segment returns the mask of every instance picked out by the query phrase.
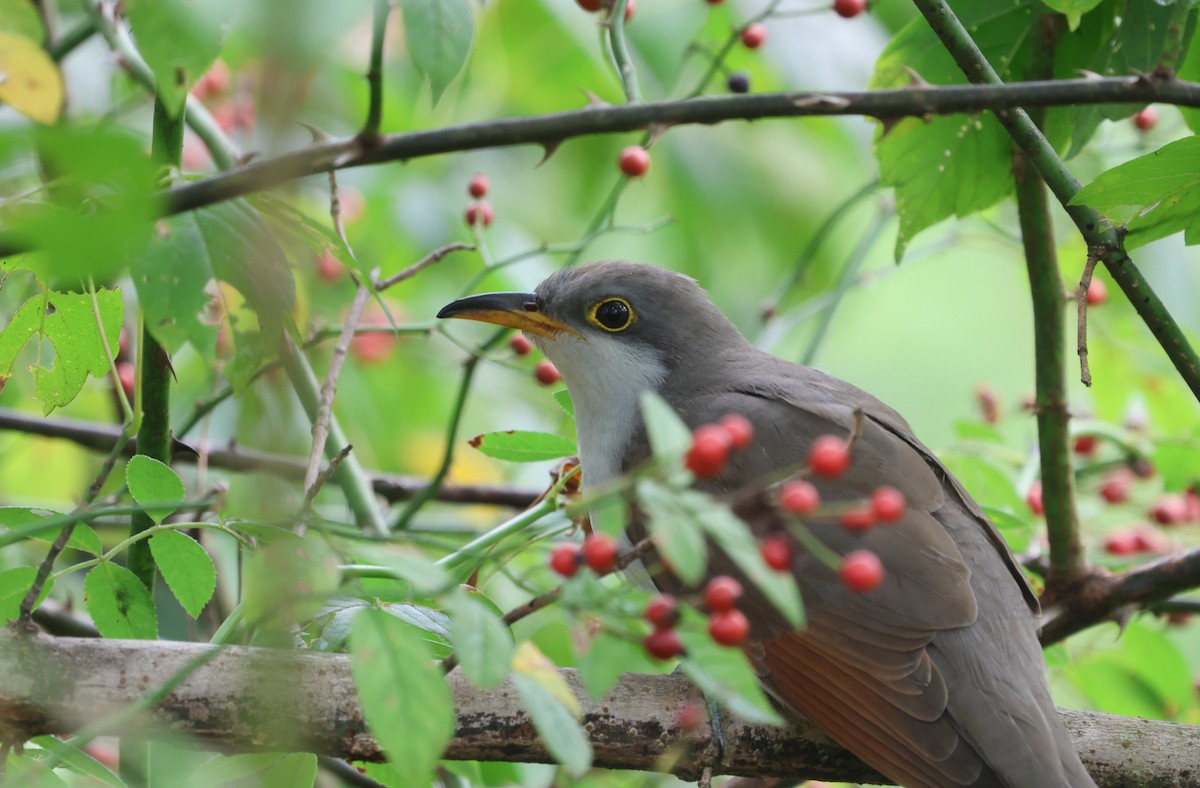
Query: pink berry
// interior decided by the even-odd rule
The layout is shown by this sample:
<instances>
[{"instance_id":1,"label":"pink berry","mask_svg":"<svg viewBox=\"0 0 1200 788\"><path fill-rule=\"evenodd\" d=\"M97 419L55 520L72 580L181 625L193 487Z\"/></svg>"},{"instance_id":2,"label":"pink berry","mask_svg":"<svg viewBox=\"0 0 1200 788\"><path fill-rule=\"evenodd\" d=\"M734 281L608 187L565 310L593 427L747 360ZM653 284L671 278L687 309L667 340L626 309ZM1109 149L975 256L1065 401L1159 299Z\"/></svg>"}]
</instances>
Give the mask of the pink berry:
<instances>
[{"instance_id":1,"label":"pink berry","mask_svg":"<svg viewBox=\"0 0 1200 788\"><path fill-rule=\"evenodd\" d=\"M561 375L553 363L548 360L541 360L535 367L535 377L538 382L545 386L553 385L562 380Z\"/></svg>"},{"instance_id":2,"label":"pink berry","mask_svg":"<svg viewBox=\"0 0 1200 788\"><path fill-rule=\"evenodd\" d=\"M1097 438L1093 435L1081 435L1076 437L1073 443L1073 451L1077 454L1084 457L1089 456L1094 453L1098 444Z\"/></svg>"},{"instance_id":3,"label":"pink berry","mask_svg":"<svg viewBox=\"0 0 1200 788\"><path fill-rule=\"evenodd\" d=\"M793 555L791 545L786 536L782 534L778 534L764 538L760 546L760 552L764 561L768 566L777 571L786 571L790 569Z\"/></svg>"},{"instance_id":4,"label":"pink berry","mask_svg":"<svg viewBox=\"0 0 1200 788\"><path fill-rule=\"evenodd\" d=\"M741 40L744 46L750 49L757 49L766 41L768 34L767 28L762 23L752 23L744 28L741 33Z\"/></svg>"},{"instance_id":5,"label":"pink berry","mask_svg":"<svg viewBox=\"0 0 1200 788\"><path fill-rule=\"evenodd\" d=\"M1126 556L1135 554L1140 552L1138 536L1130 531L1119 531L1111 534L1105 539L1105 551L1112 555L1119 556Z\"/></svg>"},{"instance_id":6,"label":"pink berry","mask_svg":"<svg viewBox=\"0 0 1200 788\"><path fill-rule=\"evenodd\" d=\"M651 162L649 154L641 145L632 145L623 149L618 160L619 167L622 172L631 177L639 177L643 175L649 170Z\"/></svg>"},{"instance_id":7,"label":"pink berry","mask_svg":"<svg viewBox=\"0 0 1200 788\"><path fill-rule=\"evenodd\" d=\"M833 6L835 13L844 18L852 18L867 10L867 0L834 0Z\"/></svg>"},{"instance_id":8,"label":"pink berry","mask_svg":"<svg viewBox=\"0 0 1200 788\"><path fill-rule=\"evenodd\" d=\"M532 342L523 334L518 333L511 337L509 343L510 348L515 355L524 357L532 351Z\"/></svg>"},{"instance_id":9,"label":"pink berry","mask_svg":"<svg viewBox=\"0 0 1200 788\"><path fill-rule=\"evenodd\" d=\"M857 550L845 555L839 571L839 575L844 585L851 590L861 593L866 593L878 587L884 579L884 571L881 563L875 553L868 550Z\"/></svg>"},{"instance_id":10,"label":"pink berry","mask_svg":"<svg viewBox=\"0 0 1200 788\"><path fill-rule=\"evenodd\" d=\"M708 609L714 613L726 612L734 609L743 592L742 585L735 579L725 574L714 578L707 583L704 594L705 603Z\"/></svg>"},{"instance_id":11,"label":"pink berry","mask_svg":"<svg viewBox=\"0 0 1200 788\"><path fill-rule=\"evenodd\" d=\"M732 448L736 450L744 449L752 441L754 434L754 429L749 420L738 414L731 413L721 418L718 424L726 430L730 437Z\"/></svg>"},{"instance_id":12,"label":"pink berry","mask_svg":"<svg viewBox=\"0 0 1200 788\"><path fill-rule=\"evenodd\" d=\"M1108 504L1115 504L1124 502L1128 497L1133 485L1134 479L1132 472L1125 468L1118 468L1105 475L1100 488L1100 494Z\"/></svg>"},{"instance_id":13,"label":"pink berry","mask_svg":"<svg viewBox=\"0 0 1200 788\"><path fill-rule=\"evenodd\" d=\"M1036 515L1041 516L1044 512L1042 485L1041 481L1034 481L1031 485L1026 495L1026 502L1031 511Z\"/></svg>"},{"instance_id":14,"label":"pink berry","mask_svg":"<svg viewBox=\"0 0 1200 788\"><path fill-rule=\"evenodd\" d=\"M904 516L906 505L905 496L898 490L889 486L881 486L872 493L871 500L871 509L876 519L883 522L896 522Z\"/></svg>"},{"instance_id":15,"label":"pink berry","mask_svg":"<svg viewBox=\"0 0 1200 788\"><path fill-rule=\"evenodd\" d=\"M877 520L872 508L864 506L857 506L842 513L838 519L846 530L857 533L861 533L871 529Z\"/></svg>"},{"instance_id":16,"label":"pink berry","mask_svg":"<svg viewBox=\"0 0 1200 788\"><path fill-rule=\"evenodd\" d=\"M494 210L487 201L479 201L479 202L468 205L464 215L465 220L468 226L474 227L477 223L481 223L484 228L490 227L494 219Z\"/></svg>"},{"instance_id":17,"label":"pink berry","mask_svg":"<svg viewBox=\"0 0 1200 788\"><path fill-rule=\"evenodd\" d=\"M1103 281L1094 277L1090 282L1086 295L1087 306L1094 307L1102 305L1108 300L1107 288Z\"/></svg>"},{"instance_id":18,"label":"pink berry","mask_svg":"<svg viewBox=\"0 0 1200 788\"><path fill-rule=\"evenodd\" d=\"M846 442L837 436L831 435L822 435L815 440L810 449L809 458L809 465L813 472L819 476L830 478L835 478L843 474L848 468L850 464L850 451Z\"/></svg>"},{"instance_id":19,"label":"pink berry","mask_svg":"<svg viewBox=\"0 0 1200 788\"><path fill-rule=\"evenodd\" d=\"M811 483L801 480L794 480L781 485L779 496L780 504L784 510L796 515L804 515L814 511L820 506L820 496L818 490Z\"/></svg>"},{"instance_id":20,"label":"pink berry","mask_svg":"<svg viewBox=\"0 0 1200 788\"><path fill-rule=\"evenodd\" d=\"M1161 525L1174 525L1186 521L1188 513L1187 503L1182 495L1174 494L1164 494L1152 507L1150 513L1152 518Z\"/></svg>"},{"instance_id":21,"label":"pink berry","mask_svg":"<svg viewBox=\"0 0 1200 788\"><path fill-rule=\"evenodd\" d=\"M717 425L708 424L700 426L694 431L692 444L685 458L685 466L697 476L703 478L714 478L719 474L727 459L732 443L728 431Z\"/></svg>"},{"instance_id":22,"label":"pink berry","mask_svg":"<svg viewBox=\"0 0 1200 788\"><path fill-rule=\"evenodd\" d=\"M1133 116L1133 120L1136 127L1143 132L1147 132L1153 129L1157 124L1159 116L1157 111L1152 107L1148 106Z\"/></svg>"},{"instance_id":23,"label":"pink berry","mask_svg":"<svg viewBox=\"0 0 1200 788\"><path fill-rule=\"evenodd\" d=\"M476 174L470 181L468 185L468 192L471 197L478 199L484 197L488 193L489 187L489 182L487 176L483 174Z\"/></svg>"}]
</instances>

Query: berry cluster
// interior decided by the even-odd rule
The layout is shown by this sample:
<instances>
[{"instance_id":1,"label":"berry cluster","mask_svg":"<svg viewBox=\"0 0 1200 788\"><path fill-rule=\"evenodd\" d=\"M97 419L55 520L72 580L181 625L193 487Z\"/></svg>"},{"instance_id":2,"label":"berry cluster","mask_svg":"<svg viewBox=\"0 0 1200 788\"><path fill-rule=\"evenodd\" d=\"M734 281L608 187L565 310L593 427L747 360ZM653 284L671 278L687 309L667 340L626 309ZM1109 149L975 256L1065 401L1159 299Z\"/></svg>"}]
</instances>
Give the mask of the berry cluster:
<instances>
[{"instance_id":1,"label":"berry cluster","mask_svg":"<svg viewBox=\"0 0 1200 788\"><path fill-rule=\"evenodd\" d=\"M728 414L720 419L717 423L701 425L693 431L692 444L685 457L685 466L699 478L716 478L728 460L731 451L744 449L753 440L754 432L752 424L744 417L737 414Z\"/></svg>"},{"instance_id":2,"label":"berry cluster","mask_svg":"<svg viewBox=\"0 0 1200 788\"><path fill-rule=\"evenodd\" d=\"M223 60L217 59L196 82L190 91L191 97L207 106L214 120L224 133L251 132L256 124L257 109L253 96L247 88L253 79L249 73L235 82L233 73ZM181 166L188 171L199 171L211 168L211 156L204 142L189 130L185 135L181 153Z\"/></svg>"},{"instance_id":3,"label":"berry cluster","mask_svg":"<svg viewBox=\"0 0 1200 788\"><path fill-rule=\"evenodd\" d=\"M650 600L644 609L643 616L655 629L643 639L643 645L647 652L656 659L665 660L680 656L684 651L682 642L675 628L680 618L677 601L671 595L660 595Z\"/></svg>"},{"instance_id":4,"label":"berry cluster","mask_svg":"<svg viewBox=\"0 0 1200 788\"><path fill-rule=\"evenodd\" d=\"M474 199L468 205L464 213L465 222L470 227L481 225L485 229L491 226L494 219L494 211L489 202L483 199L489 191L489 182L487 176L483 174L477 174L469 182L467 192Z\"/></svg>"},{"instance_id":5,"label":"berry cluster","mask_svg":"<svg viewBox=\"0 0 1200 788\"><path fill-rule=\"evenodd\" d=\"M581 566L586 565L598 574L606 574L617 567L619 555L619 547L615 539L602 533L593 533L586 538L581 546L571 542L565 542L557 546L552 552L550 558L550 565L553 571L564 577L573 577Z\"/></svg>"}]
</instances>

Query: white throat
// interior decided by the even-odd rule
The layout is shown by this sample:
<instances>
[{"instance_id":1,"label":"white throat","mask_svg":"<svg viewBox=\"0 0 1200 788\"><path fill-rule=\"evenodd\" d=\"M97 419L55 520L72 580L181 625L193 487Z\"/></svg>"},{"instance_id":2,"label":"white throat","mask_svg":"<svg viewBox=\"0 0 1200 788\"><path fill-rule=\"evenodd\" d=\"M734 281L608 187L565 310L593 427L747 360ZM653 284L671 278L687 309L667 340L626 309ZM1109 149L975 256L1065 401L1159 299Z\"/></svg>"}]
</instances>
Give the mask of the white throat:
<instances>
[{"instance_id":1,"label":"white throat","mask_svg":"<svg viewBox=\"0 0 1200 788\"><path fill-rule=\"evenodd\" d=\"M594 336L585 340L565 333L551 339L535 337L534 341L560 371L569 389L575 409L577 434L585 485L589 487L603 484L621 475L622 456L635 429L640 423L640 398L646 390L657 390L667 373L666 367L653 352L644 347L605 336Z\"/></svg>"}]
</instances>

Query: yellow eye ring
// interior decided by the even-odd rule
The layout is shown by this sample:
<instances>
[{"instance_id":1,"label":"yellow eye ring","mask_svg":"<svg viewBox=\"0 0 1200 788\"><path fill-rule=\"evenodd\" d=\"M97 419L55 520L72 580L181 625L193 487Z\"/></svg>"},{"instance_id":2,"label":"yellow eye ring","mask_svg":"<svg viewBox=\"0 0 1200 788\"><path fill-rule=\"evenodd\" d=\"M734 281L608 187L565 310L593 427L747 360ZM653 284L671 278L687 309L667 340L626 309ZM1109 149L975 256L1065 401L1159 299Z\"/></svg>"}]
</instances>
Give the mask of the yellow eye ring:
<instances>
[{"instance_id":1,"label":"yellow eye ring","mask_svg":"<svg viewBox=\"0 0 1200 788\"><path fill-rule=\"evenodd\" d=\"M637 316L629 302L622 298L616 297L606 297L592 305L586 316L589 323L611 333L621 332L629 328L637 320Z\"/></svg>"}]
</instances>

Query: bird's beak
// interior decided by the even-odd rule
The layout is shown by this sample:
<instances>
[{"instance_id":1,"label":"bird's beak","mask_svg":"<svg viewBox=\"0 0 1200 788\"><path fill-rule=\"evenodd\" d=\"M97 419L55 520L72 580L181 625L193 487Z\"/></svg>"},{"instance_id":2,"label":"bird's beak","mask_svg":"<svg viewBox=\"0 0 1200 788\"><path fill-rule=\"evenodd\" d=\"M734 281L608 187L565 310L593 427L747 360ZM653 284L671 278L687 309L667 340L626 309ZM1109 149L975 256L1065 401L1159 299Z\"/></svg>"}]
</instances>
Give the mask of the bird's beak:
<instances>
[{"instance_id":1,"label":"bird's beak","mask_svg":"<svg viewBox=\"0 0 1200 788\"><path fill-rule=\"evenodd\" d=\"M560 333L568 333L579 336L578 332L564 323L548 316L542 312L534 295L530 293L509 292L474 295L454 301L441 309L437 315L438 318L454 318L474 320L517 329L545 337L553 337Z\"/></svg>"}]
</instances>

